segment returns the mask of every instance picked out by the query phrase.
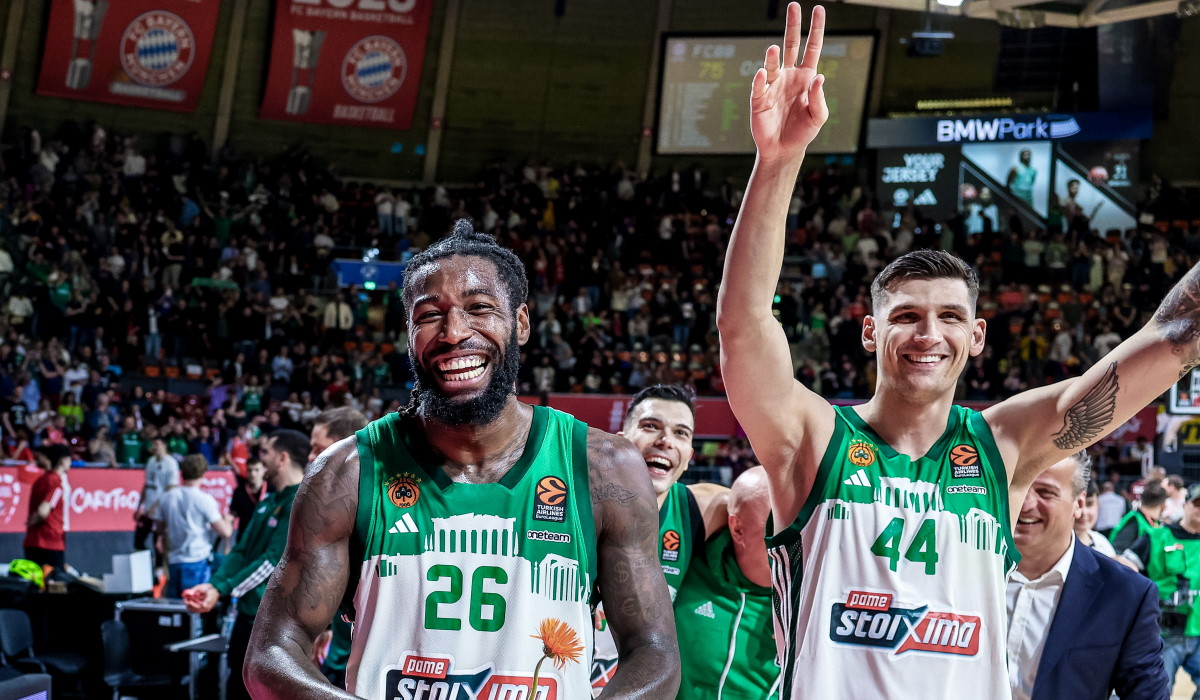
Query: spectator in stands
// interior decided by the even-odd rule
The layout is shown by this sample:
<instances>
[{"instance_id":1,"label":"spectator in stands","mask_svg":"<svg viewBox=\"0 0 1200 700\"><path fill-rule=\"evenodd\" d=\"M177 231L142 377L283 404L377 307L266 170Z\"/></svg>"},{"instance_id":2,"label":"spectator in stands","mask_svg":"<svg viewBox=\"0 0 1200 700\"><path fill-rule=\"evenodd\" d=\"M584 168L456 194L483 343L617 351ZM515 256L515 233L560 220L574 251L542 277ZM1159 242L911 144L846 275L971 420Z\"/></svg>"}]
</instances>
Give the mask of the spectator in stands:
<instances>
[{"instance_id":1,"label":"spectator in stands","mask_svg":"<svg viewBox=\"0 0 1200 700\"><path fill-rule=\"evenodd\" d=\"M33 483L28 501L29 511L26 523L27 530L23 545L25 558L41 565L61 569L65 563L65 547L64 516L69 485L67 475L71 467L72 457L68 448L62 445L50 445L43 450L47 470Z\"/></svg>"},{"instance_id":2,"label":"spectator in stands","mask_svg":"<svg viewBox=\"0 0 1200 700\"><path fill-rule=\"evenodd\" d=\"M1115 526L1110 539L1116 552L1137 570L1145 570L1146 563L1128 548L1140 537L1149 536L1152 530L1161 527L1161 517L1167 495L1161 481L1151 481L1146 484L1142 492L1139 505L1124 516Z\"/></svg>"},{"instance_id":3,"label":"spectator in stands","mask_svg":"<svg viewBox=\"0 0 1200 700\"><path fill-rule=\"evenodd\" d=\"M1124 498L1115 492L1114 484L1110 481L1105 481L1101 487L1101 492L1098 498L1098 512L1095 528L1107 538L1128 510L1128 506Z\"/></svg>"},{"instance_id":4,"label":"spectator in stands","mask_svg":"<svg viewBox=\"0 0 1200 700\"><path fill-rule=\"evenodd\" d=\"M1113 547L1106 537L1095 530L1099 510L1098 495L1099 489L1094 479L1089 479L1085 492L1081 496L1081 503L1077 505L1074 523L1074 533L1081 543L1092 548L1100 553L1113 558L1117 556Z\"/></svg>"},{"instance_id":5,"label":"spectator in stands","mask_svg":"<svg viewBox=\"0 0 1200 700\"><path fill-rule=\"evenodd\" d=\"M145 542L148 536L155 531L156 518L153 512L160 499L171 489L179 485L181 476L179 463L168 452L165 440L156 438L151 446L152 456L145 464L144 473L144 483L138 507L135 512L134 517L136 523L133 542L134 550L147 549Z\"/></svg>"},{"instance_id":6,"label":"spectator in stands","mask_svg":"<svg viewBox=\"0 0 1200 700\"><path fill-rule=\"evenodd\" d=\"M163 539L162 550L166 553L169 572L165 598L179 598L184 590L208 582L210 575L209 560L213 547L213 534L228 539L232 534L232 515L222 515L215 498L200 489L201 481L208 468L207 462L202 455L187 455L180 467L181 485L163 494L156 504L154 514L156 529ZM163 441L157 439L156 446Z\"/></svg>"},{"instance_id":7,"label":"spectator in stands","mask_svg":"<svg viewBox=\"0 0 1200 700\"><path fill-rule=\"evenodd\" d=\"M265 479L265 466L258 455L252 455L247 463L246 478L239 480L232 497L230 508L231 514L236 518L237 526L237 538L240 539L258 504L267 492L267 485Z\"/></svg>"},{"instance_id":8,"label":"spectator in stands","mask_svg":"<svg viewBox=\"0 0 1200 700\"><path fill-rule=\"evenodd\" d=\"M1164 524L1169 524L1179 522L1183 515L1183 511L1186 500L1186 489L1183 477L1177 474L1171 474L1162 481L1167 494L1167 498L1161 519Z\"/></svg>"},{"instance_id":9,"label":"spectator in stands","mask_svg":"<svg viewBox=\"0 0 1200 700\"><path fill-rule=\"evenodd\" d=\"M1148 581L1079 542L1073 534L1074 515L1090 477L1089 458L1083 451L1056 464L1037 477L1027 492L1013 536L1022 559L1008 580L1007 599L1009 622L1009 671L1014 699L1055 700L1068 697L1081 700L1107 700L1114 691L1123 699L1161 700L1167 696L1168 679L1162 664L1162 645L1157 624L1159 609L1156 590Z\"/></svg>"}]
</instances>

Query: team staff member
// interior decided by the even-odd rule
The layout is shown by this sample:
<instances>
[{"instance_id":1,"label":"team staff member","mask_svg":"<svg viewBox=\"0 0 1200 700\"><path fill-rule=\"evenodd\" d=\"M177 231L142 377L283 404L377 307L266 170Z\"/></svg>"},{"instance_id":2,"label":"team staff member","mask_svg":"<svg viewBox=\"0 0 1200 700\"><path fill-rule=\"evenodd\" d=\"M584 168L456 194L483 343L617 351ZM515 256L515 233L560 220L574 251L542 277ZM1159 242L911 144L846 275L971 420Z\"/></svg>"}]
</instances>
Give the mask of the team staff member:
<instances>
[{"instance_id":1,"label":"team staff member","mask_svg":"<svg viewBox=\"0 0 1200 700\"><path fill-rule=\"evenodd\" d=\"M64 445L55 444L45 447L42 451L49 463L48 469L34 483L31 490L29 502L30 511L27 520L27 532L24 542L24 557L40 565L61 569L65 562L65 544L64 523L65 505L70 486L67 479L72 457L69 449Z\"/></svg>"},{"instance_id":2,"label":"team staff member","mask_svg":"<svg viewBox=\"0 0 1200 700\"><path fill-rule=\"evenodd\" d=\"M656 495L659 513L658 546L660 563L673 599L697 552L701 550L706 536L725 526L728 489L714 484L683 485L678 480L688 468L694 452L693 443L695 419L694 392L688 387L677 385L654 385L641 390L631 399L619 435L629 439L642 455ZM617 645L608 629L603 605L595 612L596 648L592 669L593 693L601 692L618 667Z\"/></svg>"},{"instance_id":3,"label":"team staff member","mask_svg":"<svg viewBox=\"0 0 1200 700\"><path fill-rule=\"evenodd\" d=\"M221 598L237 599L237 614L229 642L228 658L230 670L226 700L240 700L250 697L242 680L242 672L247 647L258 609L269 578L285 549L293 502L302 479L310 448L307 437L295 430L278 430L265 439L260 454L266 470L266 477L273 490L262 499L238 541L209 582L183 591L183 598L190 612L209 612Z\"/></svg>"},{"instance_id":4,"label":"team staff member","mask_svg":"<svg viewBox=\"0 0 1200 700\"><path fill-rule=\"evenodd\" d=\"M590 694L591 606L595 592L609 605L608 619L621 646L622 665L603 698L673 698L678 686L678 654L667 587L657 558L654 502L644 459L627 440L593 429L563 413L518 402L515 392L520 346L531 336L524 266L514 254L460 220L452 234L411 259L406 270L404 301L410 335L409 353L418 382L408 408L374 422L317 458L298 497L286 555L268 590L252 641L245 677L261 700L272 698L389 698L455 692L463 696L553 696L576 699ZM355 624L345 692L332 687L311 661L311 644L347 598L353 602Z\"/></svg>"},{"instance_id":5,"label":"team staff member","mask_svg":"<svg viewBox=\"0 0 1200 700\"><path fill-rule=\"evenodd\" d=\"M352 625L339 614L333 618L330 629L322 633L313 645L313 660L332 684L340 688L345 688L345 673L350 651ZM335 443L349 437L366 425L368 421L362 413L350 407L339 407L324 411L316 417L310 435L311 450L309 456L309 463L314 463L318 456Z\"/></svg>"},{"instance_id":6,"label":"team staff member","mask_svg":"<svg viewBox=\"0 0 1200 700\"><path fill-rule=\"evenodd\" d=\"M717 311L722 371L730 404L770 478L773 519L769 547L778 606L775 632L783 663L782 698L952 698L969 689L979 697L1004 698L1009 692L1005 653L1005 575L1019 556L1011 540L1011 524L1031 482L1050 465L1099 441L1200 363L1200 269L1189 270L1164 300L1152 320L1079 377L1024 392L979 412L953 405L955 391L968 359L985 352L986 321L976 315L979 279L964 261L943 251L917 250L895 259L872 281L872 311L862 321L861 344L877 360L876 393L864 405L835 407L794 379L788 341L771 309L785 249L787 212L806 150L829 115L817 66L823 41L824 9L815 8L803 59L800 6L788 6L784 50L772 46L752 82L750 123L758 154L726 255ZM913 623L880 631L838 621L876 612L858 593L886 602L887 615ZM928 632L929 627L966 614L974 618L942 637Z\"/></svg>"},{"instance_id":7,"label":"team staff member","mask_svg":"<svg viewBox=\"0 0 1200 700\"><path fill-rule=\"evenodd\" d=\"M706 543L688 571L674 602L676 628L680 642L681 682L677 700L766 700L778 692L780 672L772 636L771 577L764 537L770 504L766 472L761 466L745 471L734 483L728 500L728 526Z\"/></svg>"}]
</instances>

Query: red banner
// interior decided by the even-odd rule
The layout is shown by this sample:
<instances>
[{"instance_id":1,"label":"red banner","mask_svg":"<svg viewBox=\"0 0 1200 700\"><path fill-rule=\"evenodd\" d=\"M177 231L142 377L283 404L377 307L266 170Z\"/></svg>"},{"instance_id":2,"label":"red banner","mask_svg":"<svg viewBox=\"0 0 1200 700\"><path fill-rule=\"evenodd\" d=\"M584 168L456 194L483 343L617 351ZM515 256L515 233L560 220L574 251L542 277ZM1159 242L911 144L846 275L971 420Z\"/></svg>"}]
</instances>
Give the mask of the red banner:
<instances>
[{"instance_id":1,"label":"red banner","mask_svg":"<svg viewBox=\"0 0 1200 700\"><path fill-rule=\"evenodd\" d=\"M37 93L50 96L187 112L195 111L204 85L220 4L215 0L52 0Z\"/></svg>"},{"instance_id":2,"label":"red banner","mask_svg":"<svg viewBox=\"0 0 1200 700\"><path fill-rule=\"evenodd\" d=\"M574 416L592 427L614 433L621 429L631 396L618 395L549 394L546 405ZM697 398L696 403L696 436L702 438L726 438L744 436L726 400L722 398Z\"/></svg>"},{"instance_id":3,"label":"red banner","mask_svg":"<svg viewBox=\"0 0 1200 700\"><path fill-rule=\"evenodd\" d=\"M269 72L260 116L271 119L394 129L410 129L419 86L433 0L277 0Z\"/></svg>"},{"instance_id":4,"label":"red banner","mask_svg":"<svg viewBox=\"0 0 1200 700\"><path fill-rule=\"evenodd\" d=\"M66 531L73 532L133 531L135 524L133 516L140 502L141 489L144 483L144 471L128 469L85 469L72 469L67 476L70 487L67 497ZM24 532L29 510L28 495L32 482L41 474L38 468L0 467L0 533L13 533ZM231 471L214 471L206 473L200 488L214 497L223 512L227 512L236 482Z\"/></svg>"}]
</instances>

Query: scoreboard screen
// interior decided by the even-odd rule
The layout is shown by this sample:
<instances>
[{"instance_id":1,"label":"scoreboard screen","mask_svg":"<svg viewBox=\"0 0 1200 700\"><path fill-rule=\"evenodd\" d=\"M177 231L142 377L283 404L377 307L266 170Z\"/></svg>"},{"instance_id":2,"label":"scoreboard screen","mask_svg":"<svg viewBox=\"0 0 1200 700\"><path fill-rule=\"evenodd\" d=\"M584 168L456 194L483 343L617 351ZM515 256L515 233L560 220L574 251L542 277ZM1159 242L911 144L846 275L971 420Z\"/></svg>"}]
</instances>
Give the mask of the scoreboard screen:
<instances>
[{"instance_id":1,"label":"scoreboard screen","mask_svg":"<svg viewBox=\"0 0 1200 700\"><path fill-rule=\"evenodd\" d=\"M727 37L701 36L670 36L665 39L660 87L656 144L658 154L751 154L755 151L749 124L749 103L752 78L763 62L766 49L773 43L781 45L781 36L765 35ZM827 35L818 71L826 76L825 91L830 117L817 138L809 148L808 153L851 153L858 150L873 53L874 38L870 36Z\"/></svg>"}]
</instances>

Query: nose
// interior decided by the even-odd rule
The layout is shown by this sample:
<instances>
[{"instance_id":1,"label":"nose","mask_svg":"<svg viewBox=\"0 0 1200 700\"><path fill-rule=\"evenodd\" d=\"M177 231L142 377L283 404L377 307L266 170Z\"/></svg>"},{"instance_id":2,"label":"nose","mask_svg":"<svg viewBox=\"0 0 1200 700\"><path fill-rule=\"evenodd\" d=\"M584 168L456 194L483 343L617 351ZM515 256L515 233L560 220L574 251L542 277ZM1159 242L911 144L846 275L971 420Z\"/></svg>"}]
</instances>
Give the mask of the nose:
<instances>
[{"instance_id":1,"label":"nose","mask_svg":"<svg viewBox=\"0 0 1200 700\"><path fill-rule=\"evenodd\" d=\"M472 332L465 310L455 308L449 310L444 317L439 334L443 341L450 344L458 344L471 336Z\"/></svg>"},{"instance_id":2,"label":"nose","mask_svg":"<svg viewBox=\"0 0 1200 700\"><path fill-rule=\"evenodd\" d=\"M942 340L943 335L936 318L926 317L916 324L916 328L915 339L926 342L931 345Z\"/></svg>"},{"instance_id":3,"label":"nose","mask_svg":"<svg viewBox=\"0 0 1200 700\"><path fill-rule=\"evenodd\" d=\"M1021 509L1021 513L1032 511L1036 508L1037 499L1031 488L1026 494Z\"/></svg>"}]
</instances>

